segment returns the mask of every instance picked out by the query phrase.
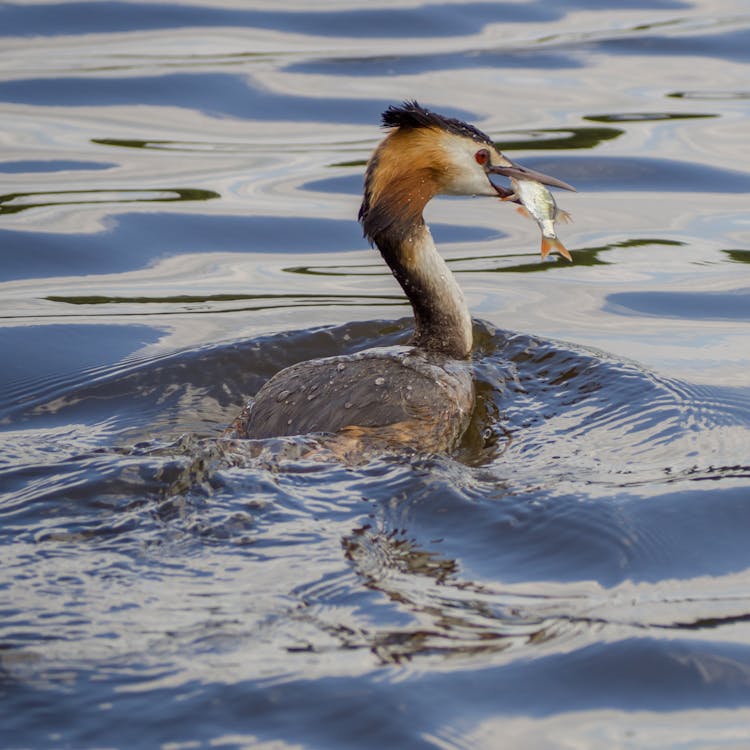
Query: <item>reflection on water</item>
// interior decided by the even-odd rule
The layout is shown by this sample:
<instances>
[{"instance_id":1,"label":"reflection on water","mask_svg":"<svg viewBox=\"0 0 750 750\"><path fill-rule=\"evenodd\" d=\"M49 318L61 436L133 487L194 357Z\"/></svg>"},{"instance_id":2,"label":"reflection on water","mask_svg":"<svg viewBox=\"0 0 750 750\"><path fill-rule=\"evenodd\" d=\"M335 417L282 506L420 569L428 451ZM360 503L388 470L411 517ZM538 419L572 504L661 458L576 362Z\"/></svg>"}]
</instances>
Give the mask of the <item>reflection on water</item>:
<instances>
[{"instance_id":1,"label":"reflection on water","mask_svg":"<svg viewBox=\"0 0 750 750\"><path fill-rule=\"evenodd\" d=\"M556 129L547 129L535 131L517 131L523 138L517 140L504 138L496 144L502 150L543 150L566 149L588 149L593 148L605 141L614 139L622 135L624 131L614 128L578 127L570 130Z\"/></svg>"},{"instance_id":2,"label":"reflection on water","mask_svg":"<svg viewBox=\"0 0 750 750\"><path fill-rule=\"evenodd\" d=\"M620 54L658 55L672 57L682 55L692 57L718 57L737 63L750 61L750 29L743 28L721 33L710 33L698 36L689 35L679 36L640 36L635 38L608 39L597 44L600 49L609 53Z\"/></svg>"},{"instance_id":3,"label":"reflection on water","mask_svg":"<svg viewBox=\"0 0 750 750\"><path fill-rule=\"evenodd\" d=\"M292 107L299 112L300 117L335 122L345 121L362 123L371 122L389 105L388 100L368 101L366 107L352 109L350 99L327 98L323 108L319 102L308 98L277 94L265 89L251 86L242 76L219 73L173 73L161 76L106 78L61 77L0 81L0 101L22 104L27 103L49 106L83 107L88 106L142 105L157 106L167 103L171 106L197 110L216 117L224 116L271 121L282 119ZM450 114L461 114L454 109Z\"/></svg>"},{"instance_id":4,"label":"reflection on water","mask_svg":"<svg viewBox=\"0 0 750 750\"><path fill-rule=\"evenodd\" d=\"M625 113L601 115L590 115L584 118L584 119L596 122L649 122L655 121L718 117L718 115L706 113L678 113L656 112L643 112L639 113Z\"/></svg>"},{"instance_id":5,"label":"reflection on water","mask_svg":"<svg viewBox=\"0 0 750 750\"><path fill-rule=\"evenodd\" d=\"M625 310L630 314L636 313L641 315L674 316L706 320L715 319L750 320L750 288L746 289L726 291L720 293L704 292L693 293L687 292L668 292L641 294L625 293L610 295L609 304L620 310Z\"/></svg>"},{"instance_id":6,"label":"reflection on water","mask_svg":"<svg viewBox=\"0 0 750 750\"><path fill-rule=\"evenodd\" d=\"M724 252L731 261L745 263L750 263L750 250L725 250Z\"/></svg>"},{"instance_id":7,"label":"reflection on water","mask_svg":"<svg viewBox=\"0 0 750 750\"><path fill-rule=\"evenodd\" d=\"M44 161L19 160L13 161L0 162L0 172L11 173L44 173L77 170L102 170L111 169L117 165L113 163L104 163L80 161L52 160Z\"/></svg>"},{"instance_id":8,"label":"reflection on water","mask_svg":"<svg viewBox=\"0 0 750 750\"><path fill-rule=\"evenodd\" d=\"M200 26L206 28L221 26L280 29L312 36L415 37L437 37L478 33L486 23L519 23L558 20L564 14L551 8L547 3L535 2L520 6L514 3L500 2L489 4L478 2L463 2L432 4L420 9L410 7L372 8L338 8L332 11L321 9L302 11L293 8L278 10L225 8L155 3L139 3L138 13L133 13L130 3L114 1L95 4L70 2L63 7L53 4L41 4L29 9L16 4L4 9L3 27L7 35L25 34L32 29L36 34L87 33ZM675 8L686 7L680 0L656 0L648 7ZM631 1L617 3L624 7L633 6ZM644 7L641 0L634 5Z\"/></svg>"},{"instance_id":9,"label":"reflection on water","mask_svg":"<svg viewBox=\"0 0 750 750\"><path fill-rule=\"evenodd\" d=\"M209 200L221 197L216 192L196 189L166 189L157 191L128 189L127 190L97 191L79 190L21 193L12 193L0 196L0 214L7 214L54 205L86 205L98 203L121 203L163 202Z\"/></svg>"},{"instance_id":10,"label":"reflection on water","mask_svg":"<svg viewBox=\"0 0 750 750\"><path fill-rule=\"evenodd\" d=\"M747 154L749 18L739 0L664 0L387 4L176 3L6 3L0 5L0 352L0 551L0 691L4 747L251 748L745 747L750 741L750 560L747 546L750 426L748 295L750 161ZM223 429L270 376L296 361L406 343L413 327L400 289L356 223L364 166L380 136L378 115L387 105L409 98L482 127L512 158L577 186L560 199L576 220L564 229L575 262L540 262L538 227L495 200L438 199L425 216L476 317L473 356L477 401L469 428L454 455L382 455L342 466L315 436L255 442L221 439Z\"/></svg>"},{"instance_id":11,"label":"reflection on water","mask_svg":"<svg viewBox=\"0 0 750 750\"><path fill-rule=\"evenodd\" d=\"M679 91L668 94L668 96L676 98L692 99L719 100L732 100L736 99L740 100L750 98L750 90L729 91L713 90L707 90L705 91Z\"/></svg>"}]
</instances>

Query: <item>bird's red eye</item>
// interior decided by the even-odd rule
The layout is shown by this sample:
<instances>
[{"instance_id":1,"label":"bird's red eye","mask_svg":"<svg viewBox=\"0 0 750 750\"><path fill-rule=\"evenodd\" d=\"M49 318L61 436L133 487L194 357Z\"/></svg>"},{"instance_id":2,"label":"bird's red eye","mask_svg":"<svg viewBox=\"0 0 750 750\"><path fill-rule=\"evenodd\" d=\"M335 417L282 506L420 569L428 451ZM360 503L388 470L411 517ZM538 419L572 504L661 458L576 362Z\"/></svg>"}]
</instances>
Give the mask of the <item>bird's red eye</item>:
<instances>
[{"instance_id":1,"label":"bird's red eye","mask_svg":"<svg viewBox=\"0 0 750 750\"><path fill-rule=\"evenodd\" d=\"M489 161L490 155L488 149L481 149L475 153L475 159L478 164L482 165L486 165Z\"/></svg>"}]
</instances>

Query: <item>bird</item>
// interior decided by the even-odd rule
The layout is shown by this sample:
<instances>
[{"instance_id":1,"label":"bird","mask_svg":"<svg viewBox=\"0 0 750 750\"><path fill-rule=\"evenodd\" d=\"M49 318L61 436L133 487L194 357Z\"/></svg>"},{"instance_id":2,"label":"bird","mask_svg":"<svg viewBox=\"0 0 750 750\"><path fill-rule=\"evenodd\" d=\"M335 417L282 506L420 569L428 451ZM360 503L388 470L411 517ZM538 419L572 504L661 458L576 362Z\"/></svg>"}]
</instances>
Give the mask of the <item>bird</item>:
<instances>
[{"instance_id":1,"label":"bird","mask_svg":"<svg viewBox=\"0 0 750 750\"><path fill-rule=\"evenodd\" d=\"M467 428L476 400L470 357L472 349L472 319L460 286L438 251L422 214L426 204L436 195L490 196L513 201L513 191L492 181L495 175L574 190L568 183L524 167L505 156L485 133L468 123L430 111L413 100L388 107L381 117L387 133L369 158L364 177L364 193L358 216L365 238L377 248L412 306L415 330L410 343L401 346L369 348L356 353L303 361L273 374L225 433L225 437L259 439L301 435L322 435L337 456L350 457L369 451L406 450L440 454L454 449Z\"/></svg>"}]
</instances>

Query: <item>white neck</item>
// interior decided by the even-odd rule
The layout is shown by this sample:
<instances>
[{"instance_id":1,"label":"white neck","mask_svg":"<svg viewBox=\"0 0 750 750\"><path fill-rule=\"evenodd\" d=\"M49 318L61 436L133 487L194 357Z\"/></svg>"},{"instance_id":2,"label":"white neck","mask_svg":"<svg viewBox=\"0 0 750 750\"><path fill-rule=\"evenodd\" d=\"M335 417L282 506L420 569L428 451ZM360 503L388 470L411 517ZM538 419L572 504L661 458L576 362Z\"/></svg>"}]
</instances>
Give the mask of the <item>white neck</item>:
<instances>
[{"instance_id":1,"label":"white neck","mask_svg":"<svg viewBox=\"0 0 750 750\"><path fill-rule=\"evenodd\" d=\"M466 358L472 349L472 328L471 317L462 292L454 276L437 250L428 227L422 223L415 226L402 241L395 258L389 253L384 255L414 308L416 326L415 343L425 348L443 352L457 358Z\"/></svg>"}]
</instances>

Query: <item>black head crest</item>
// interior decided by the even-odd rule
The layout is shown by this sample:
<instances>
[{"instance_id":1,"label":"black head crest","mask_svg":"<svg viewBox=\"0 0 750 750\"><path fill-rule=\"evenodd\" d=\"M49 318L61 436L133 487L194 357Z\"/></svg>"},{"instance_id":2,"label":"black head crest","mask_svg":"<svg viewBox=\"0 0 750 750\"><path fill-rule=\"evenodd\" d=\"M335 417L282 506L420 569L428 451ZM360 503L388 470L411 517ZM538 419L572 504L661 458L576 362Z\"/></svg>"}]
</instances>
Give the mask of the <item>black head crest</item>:
<instances>
[{"instance_id":1,"label":"black head crest","mask_svg":"<svg viewBox=\"0 0 750 750\"><path fill-rule=\"evenodd\" d=\"M382 122L385 127L404 129L427 128L438 128L457 135L470 138L480 143L492 145L491 139L484 133L474 126L460 120L443 116L425 109L415 101L406 101L400 106L390 106L382 115Z\"/></svg>"}]
</instances>

